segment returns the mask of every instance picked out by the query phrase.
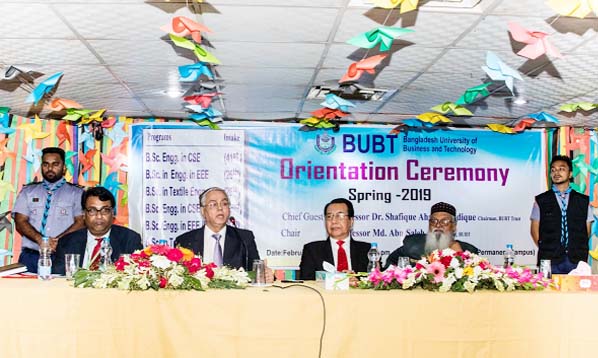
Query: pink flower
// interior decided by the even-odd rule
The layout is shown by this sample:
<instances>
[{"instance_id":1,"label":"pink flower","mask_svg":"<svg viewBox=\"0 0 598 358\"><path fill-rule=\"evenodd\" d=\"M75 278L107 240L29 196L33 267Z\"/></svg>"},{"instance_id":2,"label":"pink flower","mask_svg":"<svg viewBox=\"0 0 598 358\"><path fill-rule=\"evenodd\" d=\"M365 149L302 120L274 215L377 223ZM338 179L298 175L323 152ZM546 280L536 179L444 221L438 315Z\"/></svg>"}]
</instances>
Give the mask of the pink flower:
<instances>
[{"instance_id":1,"label":"pink flower","mask_svg":"<svg viewBox=\"0 0 598 358\"><path fill-rule=\"evenodd\" d=\"M206 271L206 277L210 279L212 279L214 275L214 273L213 268L218 267L213 263L211 263L204 266L204 267Z\"/></svg>"},{"instance_id":2,"label":"pink flower","mask_svg":"<svg viewBox=\"0 0 598 358\"><path fill-rule=\"evenodd\" d=\"M381 274L381 279L385 282L383 283L389 284L392 282L395 277L394 272L394 270L387 270L382 273Z\"/></svg>"},{"instance_id":3,"label":"pink flower","mask_svg":"<svg viewBox=\"0 0 598 358\"><path fill-rule=\"evenodd\" d=\"M187 268L190 274L194 274L195 273L200 269L201 269L202 264L200 259L196 257L195 257L189 261L185 261L184 264Z\"/></svg>"},{"instance_id":4,"label":"pink flower","mask_svg":"<svg viewBox=\"0 0 598 358\"><path fill-rule=\"evenodd\" d=\"M151 267L151 263L150 262L146 260L143 260L138 262L139 267L146 268L147 268Z\"/></svg>"},{"instance_id":5,"label":"pink flower","mask_svg":"<svg viewBox=\"0 0 598 358\"><path fill-rule=\"evenodd\" d=\"M452 260L452 256L444 256L440 258L440 262L444 265L445 268L447 268L449 267Z\"/></svg>"},{"instance_id":6,"label":"pink flower","mask_svg":"<svg viewBox=\"0 0 598 358\"><path fill-rule=\"evenodd\" d=\"M400 268L395 268L394 272L394 277L397 281L401 285L407 278L409 274L413 272L412 268L411 267L407 267L402 269Z\"/></svg>"},{"instance_id":7,"label":"pink flower","mask_svg":"<svg viewBox=\"0 0 598 358\"><path fill-rule=\"evenodd\" d=\"M178 262L183 258L183 254L179 249L175 248L167 251L165 255L169 260L174 262Z\"/></svg>"},{"instance_id":8,"label":"pink flower","mask_svg":"<svg viewBox=\"0 0 598 358\"><path fill-rule=\"evenodd\" d=\"M161 288L165 288L166 287L168 282L167 278L163 277L160 277L159 287Z\"/></svg>"},{"instance_id":9,"label":"pink flower","mask_svg":"<svg viewBox=\"0 0 598 358\"><path fill-rule=\"evenodd\" d=\"M124 271L124 267L128 265L129 265L129 263L125 261L123 256L121 256L115 263L115 267L117 271Z\"/></svg>"},{"instance_id":10,"label":"pink flower","mask_svg":"<svg viewBox=\"0 0 598 358\"><path fill-rule=\"evenodd\" d=\"M443 281L444 279L444 274L446 269L444 265L440 262L436 261L438 262L433 262L427 266L426 271L434 276L434 283L439 283Z\"/></svg>"},{"instance_id":11,"label":"pink flower","mask_svg":"<svg viewBox=\"0 0 598 358\"><path fill-rule=\"evenodd\" d=\"M381 280L382 282L382 276L381 272L377 269L369 273L368 278L369 281L375 284L378 284Z\"/></svg>"},{"instance_id":12,"label":"pink flower","mask_svg":"<svg viewBox=\"0 0 598 358\"><path fill-rule=\"evenodd\" d=\"M167 253L171 250L170 246L166 245L153 245L151 246L151 250L154 254L163 255L167 255Z\"/></svg>"}]
</instances>

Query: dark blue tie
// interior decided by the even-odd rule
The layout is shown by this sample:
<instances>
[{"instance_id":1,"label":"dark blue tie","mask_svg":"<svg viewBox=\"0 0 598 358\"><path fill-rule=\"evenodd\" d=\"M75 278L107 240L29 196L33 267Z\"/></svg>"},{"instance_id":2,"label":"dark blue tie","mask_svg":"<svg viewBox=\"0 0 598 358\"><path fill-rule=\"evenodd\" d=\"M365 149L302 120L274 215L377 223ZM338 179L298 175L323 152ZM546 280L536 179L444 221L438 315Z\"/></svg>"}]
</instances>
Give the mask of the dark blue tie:
<instances>
[{"instance_id":1,"label":"dark blue tie","mask_svg":"<svg viewBox=\"0 0 598 358\"><path fill-rule=\"evenodd\" d=\"M55 191L59 189L66 181L63 177L52 189L46 181L43 182L43 187L47 192L47 197L41 223L40 232L42 236L46 236L46 229L47 221L51 205L52 198Z\"/></svg>"},{"instance_id":2,"label":"dark blue tie","mask_svg":"<svg viewBox=\"0 0 598 358\"><path fill-rule=\"evenodd\" d=\"M561 245L565 248L567 248L568 242L568 234L567 213L567 209L568 203L565 199L567 194L571 192L570 186L565 192L561 192L555 187L553 187L553 191L555 192L561 203Z\"/></svg>"}]
</instances>

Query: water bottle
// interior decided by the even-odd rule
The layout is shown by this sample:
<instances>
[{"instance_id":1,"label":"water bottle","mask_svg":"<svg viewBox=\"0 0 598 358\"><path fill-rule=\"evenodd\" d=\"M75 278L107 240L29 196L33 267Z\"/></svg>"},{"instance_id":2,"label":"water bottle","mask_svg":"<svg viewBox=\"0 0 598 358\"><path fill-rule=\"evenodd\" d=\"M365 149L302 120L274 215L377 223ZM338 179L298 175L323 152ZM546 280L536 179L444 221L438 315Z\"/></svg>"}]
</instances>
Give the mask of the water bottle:
<instances>
[{"instance_id":1,"label":"water bottle","mask_svg":"<svg viewBox=\"0 0 598 358\"><path fill-rule=\"evenodd\" d=\"M374 271L376 269L380 270L380 260L381 256L377 243L373 242L372 244L371 242L371 247L367 254L368 256L369 263L368 264L367 271L370 272Z\"/></svg>"},{"instance_id":2,"label":"water bottle","mask_svg":"<svg viewBox=\"0 0 598 358\"><path fill-rule=\"evenodd\" d=\"M102 242L100 248L100 259L99 270L103 272L105 272L107 269L112 263L111 257L113 250L110 243L110 239L109 237L105 237Z\"/></svg>"},{"instance_id":3,"label":"water bottle","mask_svg":"<svg viewBox=\"0 0 598 358\"><path fill-rule=\"evenodd\" d=\"M49 243L49 237L42 237L42 241L39 247L38 272L38 279L43 280L49 280L52 278L51 273L52 262L51 255L51 251Z\"/></svg>"},{"instance_id":4,"label":"water bottle","mask_svg":"<svg viewBox=\"0 0 598 358\"><path fill-rule=\"evenodd\" d=\"M513 250L513 246L512 244L508 244L507 243L505 252L503 257L504 259L504 263L503 267L505 268L513 266L515 261L515 251Z\"/></svg>"}]
</instances>

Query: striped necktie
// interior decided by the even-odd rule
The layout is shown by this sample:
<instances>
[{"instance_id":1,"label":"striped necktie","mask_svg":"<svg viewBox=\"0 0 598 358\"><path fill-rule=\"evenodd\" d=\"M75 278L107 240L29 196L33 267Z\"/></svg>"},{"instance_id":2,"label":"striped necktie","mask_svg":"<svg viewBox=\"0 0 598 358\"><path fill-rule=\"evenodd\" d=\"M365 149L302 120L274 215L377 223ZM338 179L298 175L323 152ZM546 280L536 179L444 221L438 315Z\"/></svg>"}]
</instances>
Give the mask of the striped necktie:
<instances>
[{"instance_id":1,"label":"striped necktie","mask_svg":"<svg viewBox=\"0 0 598 358\"><path fill-rule=\"evenodd\" d=\"M43 187L47 192L47 197L41 223L40 232L42 236L46 236L46 229L47 221L49 214L52 199L54 192L58 190L66 181L63 177L52 189L46 181L43 182Z\"/></svg>"},{"instance_id":2,"label":"striped necktie","mask_svg":"<svg viewBox=\"0 0 598 358\"><path fill-rule=\"evenodd\" d=\"M570 186L565 192L561 192L554 186L553 191L555 192L561 203L561 245L566 249L568 245L568 232L567 213L568 201L565 200L567 195L571 192Z\"/></svg>"}]
</instances>

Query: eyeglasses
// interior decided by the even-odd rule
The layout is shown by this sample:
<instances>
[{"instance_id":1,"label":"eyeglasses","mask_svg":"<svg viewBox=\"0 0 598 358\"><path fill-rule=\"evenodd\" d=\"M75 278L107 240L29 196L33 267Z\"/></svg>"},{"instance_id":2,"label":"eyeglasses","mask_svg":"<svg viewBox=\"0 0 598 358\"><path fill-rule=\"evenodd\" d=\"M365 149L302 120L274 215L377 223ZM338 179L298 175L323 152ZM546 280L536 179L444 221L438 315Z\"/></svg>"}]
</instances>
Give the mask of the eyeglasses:
<instances>
[{"instance_id":1,"label":"eyeglasses","mask_svg":"<svg viewBox=\"0 0 598 358\"><path fill-rule=\"evenodd\" d=\"M348 213L340 212L339 213L331 214L326 214L325 217L327 221L331 221L335 219L342 220L349 217L349 215Z\"/></svg>"},{"instance_id":2,"label":"eyeglasses","mask_svg":"<svg viewBox=\"0 0 598 358\"><path fill-rule=\"evenodd\" d=\"M430 226L436 226L439 224L442 226L447 226L452 223L453 223L453 220L448 218L439 219L433 218L434 219L430 219L429 222Z\"/></svg>"},{"instance_id":3,"label":"eyeglasses","mask_svg":"<svg viewBox=\"0 0 598 358\"><path fill-rule=\"evenodd\" d=\"M220 202L219 203L214 201L208 203L204 206L209 210L217 210L215 209L220 208L224 209L229 208L230 204L228 201L224 200Z\"/></svg>"},{"instance_id":4,"label":"eyeglasses","mask_svg":"<svg viewBox=\"0 0 598 358\"><path fill-rule=\"evenodd\" d=\"M99 209L92 207L88 208L85 208L86 213L91 216L96 216L99 214L103 215L101 216L106 216L114 212L112 207L103 207Z\"/></svg>"}]
</instances>

